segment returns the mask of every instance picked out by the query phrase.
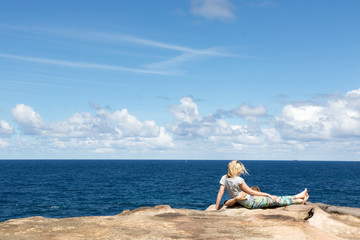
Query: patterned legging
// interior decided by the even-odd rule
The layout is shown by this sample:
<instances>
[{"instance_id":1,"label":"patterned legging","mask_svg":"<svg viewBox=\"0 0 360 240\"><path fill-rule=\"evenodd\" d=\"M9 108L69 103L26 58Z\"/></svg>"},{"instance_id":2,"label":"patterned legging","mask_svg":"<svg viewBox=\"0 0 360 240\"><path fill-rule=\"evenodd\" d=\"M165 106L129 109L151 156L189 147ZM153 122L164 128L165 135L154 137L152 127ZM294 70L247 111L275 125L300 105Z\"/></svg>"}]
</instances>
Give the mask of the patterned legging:
<instances>
[{"instance_id":1,"label":"patterned legging","mask_svg":"<svg viewBox=\"0 0 360 240\"><path fill-rule=\"evenodd\" d=\"M249 199L245 200L239 201L239 204L245 207L250 209L263 208L274 207L285 206L298 203L298 200L293 197L295 196L285 196L277 197L278 201L279 202L274 202L271 198L267 197L255 196L250 196Z\"/></svg>"}]
</instances>

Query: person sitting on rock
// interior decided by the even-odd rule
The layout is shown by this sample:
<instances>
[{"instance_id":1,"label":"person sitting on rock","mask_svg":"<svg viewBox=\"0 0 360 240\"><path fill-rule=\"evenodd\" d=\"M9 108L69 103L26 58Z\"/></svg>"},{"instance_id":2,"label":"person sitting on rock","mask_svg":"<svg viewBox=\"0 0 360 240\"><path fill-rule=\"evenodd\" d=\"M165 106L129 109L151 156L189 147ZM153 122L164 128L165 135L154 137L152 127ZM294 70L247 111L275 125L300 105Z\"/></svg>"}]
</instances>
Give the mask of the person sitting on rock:
<instances>
[{"instance_id":1,"label":"person sitting on rock","mask_svg":"<svg viewBox=\"0 0 360 240\"><path fill-rule=\"evenodd\" d=\"M225 206L232 206L236 203L246 208L251 209L273 207L284 206L294 204L304 204L308 200L309 196L306 189L300 193L296 195L292 196L282 196L280 197L271 195L267 193L262 192L251 189L240 176L242 174L248 174L248 173L244 165L239 161L231 161L228 165L228 174L223 176L220 181L220 187L216 201L215 210L219 209L221 200L223 196L225 189L231 198L230 200L226 201Z\"/></svg>"}]
</instances>

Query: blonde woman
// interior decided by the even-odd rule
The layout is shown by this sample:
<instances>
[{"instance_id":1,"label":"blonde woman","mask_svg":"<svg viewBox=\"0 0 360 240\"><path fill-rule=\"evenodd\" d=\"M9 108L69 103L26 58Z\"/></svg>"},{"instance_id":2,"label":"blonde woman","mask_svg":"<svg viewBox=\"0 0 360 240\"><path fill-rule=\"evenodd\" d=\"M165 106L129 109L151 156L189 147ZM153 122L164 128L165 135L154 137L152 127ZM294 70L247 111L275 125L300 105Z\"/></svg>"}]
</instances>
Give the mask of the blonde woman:
<instances>
[{"instance_id":1,"label":"blonde woman","mask_svg":"<svg viewBox=\"0 0 360 240\"><path fill-rule=\"evenodd\" d=\"M232 161L228 164L228 174L223 176L220 181L220 187L216 201L215 210L219 209L221 200L223 196L225 189L231 198L230 200L226 201L225 206L232 206L236 203L250 209L271 207L276 206L284 206L294 204L303 204L308 200L309 196L306 189L302 192L296 195L292 196L285 196L279 197L271 195L270 194L258 191L255 191L248 186L240 175L244 174L248 174L247 170L241 162L236 160Z\"/></svg>"}]
</instances>

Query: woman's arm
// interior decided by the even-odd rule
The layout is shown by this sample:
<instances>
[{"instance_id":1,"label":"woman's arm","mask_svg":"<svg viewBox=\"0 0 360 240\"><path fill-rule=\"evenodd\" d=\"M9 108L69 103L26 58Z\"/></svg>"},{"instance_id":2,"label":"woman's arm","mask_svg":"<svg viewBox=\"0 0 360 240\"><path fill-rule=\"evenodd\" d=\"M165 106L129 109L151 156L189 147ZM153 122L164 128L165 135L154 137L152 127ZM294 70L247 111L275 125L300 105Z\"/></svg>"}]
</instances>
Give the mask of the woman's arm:
<instances>
[{"instance_id":1,"label":"woman's arm","mask_svg":"<svg viewBox=\"0 0 360 240\"><path fill-rule=\"evenodd\" d=\"M227 201L226 201L225 205L228 207L234 206L237 202L241 200L245 200L246 193L242 192L238 195L238 196Z\"/></svg>"},{"instance_id":2,"label":"woman's arm","mask_svg":"<svg viewBox=\"0 0 360 240\"><path fill-rule=\"evenodd\" d=\"M218 210L220 205L221 200L223 196L225 187L224 185L220 185L219 191L217 197L215 208L215 210Z\"/></svg>"},{"instance_id":3,"label":"woman's arm","mask_svg":"<svg viewBox=\"0 0 360 240\"><path fill-rule=\"evenodd\" d=\"M277 201L276 197L271 195L267 193L255 191L248 186L244 180L240 185L241 189L245 192L251 195L256 196L262 196L269 197L275 202Z\"/></svg>"}]
</instances>

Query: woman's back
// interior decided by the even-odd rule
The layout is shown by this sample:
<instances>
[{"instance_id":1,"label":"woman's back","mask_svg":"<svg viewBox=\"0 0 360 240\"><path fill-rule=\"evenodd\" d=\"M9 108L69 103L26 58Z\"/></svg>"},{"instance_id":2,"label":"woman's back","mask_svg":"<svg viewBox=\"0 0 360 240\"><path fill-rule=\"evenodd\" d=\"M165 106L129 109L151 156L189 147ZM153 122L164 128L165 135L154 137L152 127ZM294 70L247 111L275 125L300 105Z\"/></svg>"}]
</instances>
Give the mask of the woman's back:
<instances>
[{"instance_id":1,"label":"woman's back","mask_svg":"<svg viewBox=\"0 0 360 240\"><path fill-rule=\"evenodd\" d=\"M238 176L231 178L227 177L227 175L225 175L221 178L220 183L220 184L224 185L226 190L231 198L233 198L237 196L241 193L242 189L241 190L240 184L244 182L244 179Z\"/></svg>"}]
</instances>

